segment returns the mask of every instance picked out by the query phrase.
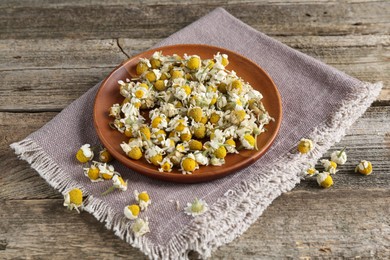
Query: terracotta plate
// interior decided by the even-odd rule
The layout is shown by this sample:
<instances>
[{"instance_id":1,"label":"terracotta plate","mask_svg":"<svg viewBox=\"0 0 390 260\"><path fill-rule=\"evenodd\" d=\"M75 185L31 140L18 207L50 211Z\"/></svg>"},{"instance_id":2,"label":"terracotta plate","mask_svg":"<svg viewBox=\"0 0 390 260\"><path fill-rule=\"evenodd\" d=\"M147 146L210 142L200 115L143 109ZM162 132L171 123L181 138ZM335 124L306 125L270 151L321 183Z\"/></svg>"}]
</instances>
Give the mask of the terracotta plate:
<instances>
[{"instance_id":1,"label":"terracotta plate","mask_svg":"<svg viewBox=\"0 0 390 260\"><path fill-rule=\"evenodd\" d=\"M267 73L257 65L248 59L231 51L217 47L205 45L199 45L186 44L180 45L166 46L144 52L124 62L115 69L110 74L103 82L96 96L94 107L94 122L97 133L102 143L114 157L123 164L137 172L157 179L175 182L192 183L207 181L225 176L250 165L262 156L269 148L276 137L281 124L282 114L282 108L281 99L277 88ZM113 120L108 115L109 108L115 103L121 103L123 99L119 93L118 80L124 80L128 78L136 77L135 69L140 57L150 58L156 50L163 52L163 55L170 55L177 54L182 56L185 52L189 55L197 54L203 59L208 59L218 52L227 54L229 58L228 70L233 70L246 81L263 94L262 102L269 113L276 121L266 126L267 131L259 136L257 141L259 150L243 150L238 154L228 154L226 158L226 164L222 166L202 166L191 175L183 175L176 169L169 173L163 172L159 172L156 167L148 163L143 159L136 161L127 157L120 147L120 143L129 139L117 131L110 128L108 123Z\"/></svg>"}]
</instances>

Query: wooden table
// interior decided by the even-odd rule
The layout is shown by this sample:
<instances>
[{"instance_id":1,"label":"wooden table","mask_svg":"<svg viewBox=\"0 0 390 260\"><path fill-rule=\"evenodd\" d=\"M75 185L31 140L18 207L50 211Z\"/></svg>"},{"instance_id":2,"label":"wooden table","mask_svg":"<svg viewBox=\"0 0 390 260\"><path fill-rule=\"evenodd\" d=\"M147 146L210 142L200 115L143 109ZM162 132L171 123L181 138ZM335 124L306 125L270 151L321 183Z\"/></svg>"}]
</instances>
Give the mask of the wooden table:
<instances>
[{"instance_id":1,"label":"wooden table","mask_svg":"<svg viewBox=\"0 0 390 260\"><path fill-rule=\"evenodd\" d=\"M370 82L383 81L385 86L379 97L349 131L346 137L330 151L347 146L348 162L335 177L335 186L328 190L320 190L314 180L304 181L292 191L276 199L252 227L238 239L214 252L213 258L267 259L272 258L371 258L384 259L390 257L390 28L390 1L325 1L321 0L213 1L174 0L164 3L154 0L132 2L123 0L67 1L34 0L30 1L1 0L0 5L0 170L0 259L19 258L71 258L106 259L112 258L143 259L143 254L119 239L88 213L76 214L65 209L61 195L50 187L26 162L18 160L9 147L10 143L20 140L49 121L66 106L102 79L121 61L151 46L219 6L223 6L235 16L257 29L288 45L325 62L359 79ZM354 173L352 169L362 159L370 160L374 166L374 174L364 177Z\"/></svg>"}]
</instances>

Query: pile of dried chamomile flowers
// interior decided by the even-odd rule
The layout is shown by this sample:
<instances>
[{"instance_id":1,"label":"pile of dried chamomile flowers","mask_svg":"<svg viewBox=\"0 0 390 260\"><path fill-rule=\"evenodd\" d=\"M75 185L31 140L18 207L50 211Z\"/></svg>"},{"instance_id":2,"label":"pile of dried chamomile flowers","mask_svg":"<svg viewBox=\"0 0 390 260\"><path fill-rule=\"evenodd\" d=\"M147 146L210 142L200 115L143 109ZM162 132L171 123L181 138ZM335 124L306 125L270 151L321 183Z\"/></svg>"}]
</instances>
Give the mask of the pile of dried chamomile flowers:
<instances>
[{"instance_id":1,"label":"pile of dried chamomile flowers","mask_svg":"<svg viewBox=\"0 0 390 260\"><path fill-rule=\"evenodd\" d=\"M323 168L323 171L318 171L315 167L311 165L302 172L305 177L316 177L318 185L323 188L329 188L334 185L334 181L332 175L335 175L338 171L338 166L343 165L347 162L347 158L346 147L339 151L338 150L331 153L330 160L326 159L319 160ZM302 138L298 144L297 149L300 154L307 154L313 150L315 146L313 140ZM360 174L367 175L371 174L373 170L371 162L363 160L355 167L355 172L359 172Z\"/></svg>"}]
</instances>

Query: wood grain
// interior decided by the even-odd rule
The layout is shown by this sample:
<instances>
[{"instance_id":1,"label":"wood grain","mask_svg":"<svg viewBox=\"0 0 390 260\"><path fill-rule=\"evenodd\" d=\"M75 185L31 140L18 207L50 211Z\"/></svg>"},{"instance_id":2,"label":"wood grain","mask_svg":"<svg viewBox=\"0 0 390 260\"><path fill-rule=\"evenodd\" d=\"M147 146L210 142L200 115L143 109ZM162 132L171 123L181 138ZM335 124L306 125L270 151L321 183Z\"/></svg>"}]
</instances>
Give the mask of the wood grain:
<instances>
[{"instance_id":1,"label":"wood grain","mask_svg":"<svg viewBox=\"0 0 390 260\"><path fill-rule=\"evenodd\" d=\"M0 88L0 111L42 111L46 110L59 111L107 76L111 70L124 60L148 48L161 39L150 39L146 41L132 38L120 38L116 40L57 40L48 39L36 41L24 40L0 40L0 84L4 87ZM389 54L390 38L387 34L367 37L361 36L331 36L277 37L277 39L296 49L316 58L349 74L364 81L372 82L383 81L385 87L377 101L390 102L390 71Z\"/></svg>"},{"instance_id":2,"label":"wood grain","mask_svg":"<svg viewBox=\"0 0 390 260\"><path fill-rule=\"evenodd\" d=\"M220 6L249 25L298 50L337 68L358 79L371 82L383 81L384 88L378 99L352 127L344 138L330 149L325 158L334 150L347 146L348 161L334 177L335 186L328 190L321 190L314 179L303 180L294 190L279 197L243 235L213 253L213 259L390 259L390 254L390 93L390 2L374 0L312 0L226 1L152 0L138 1L119 0L65 1L41 0L22 1L4 0L0 2L0 240L0 259L146 259L141 252L119 239L88 213L69 212L62 205L62 196L53 189L25 162L18 159L9 147L10 143L20 140L41 127L71 102L105 77L116 66L125 59L152 46L159 41ZM372 160L375 172L369 176L361 176L352 171L360 159ZM191 254L194 260L197 254Z\"/></svg>"},{"instance_id":3,"label":"wood grain","mask_svg":"<svg viewBox=\"0 0 390 260\"><path fill-rule=\"evenodd\" d=\"M223 7L233 15L249 25L270 35L337 35L360 34L385 34L389 32L388 21L389 4L384 1L334 2L306 1L305 4L282 2L275 4L255 1L235 2L229 3L221 0L211 2L205 1L199 2L186 0L164 3L153 1L149 4L143 1L126 4L115 3L107 4L70 4L66 5L54 4L47 5L48 1L43 1L39 4L13 6L10 2L1 3L0 7L3 11L0 17L0 39L12 38L17 39L42 38L76 38L101 39L127 37L131 36L135 38L157 38L166 37L213 10L217 7Z\"/></svg>"}]
</instances>

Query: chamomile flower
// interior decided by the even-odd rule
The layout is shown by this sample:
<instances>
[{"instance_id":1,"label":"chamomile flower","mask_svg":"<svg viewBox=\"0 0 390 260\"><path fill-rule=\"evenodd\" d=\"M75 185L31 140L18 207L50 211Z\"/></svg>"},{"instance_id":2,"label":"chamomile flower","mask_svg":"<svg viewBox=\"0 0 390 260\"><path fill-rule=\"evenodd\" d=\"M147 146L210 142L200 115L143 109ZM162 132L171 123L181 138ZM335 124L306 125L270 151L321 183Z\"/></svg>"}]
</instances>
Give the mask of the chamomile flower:
<instances>
[{"instance_id":1,"label":"chamomile flower","mask_svg":"<svg viewBox=\"0 0 390 260\"><path fill-rule=\"evenodd\" d=\"M256 141L255 137L249 134L245 134L241 136L240 137L240 141L244 148L249 149L249 150L256 149Z\"/></svg>"},{"instance_id":2,"label":"chamomile flower","mask_svg":"<svg viewBox=\"0 0 390 260\"><path fill-rule=\"evenodd\" d=\"M315 167L311 167L307 169L306 169L304 173L305 173L305 175L313 176L319 174L319 171L314 168Z\"/></svg>"},{"instance_id":3,"label":"chamomile flower","mask_svg":"<svg viewBox=\"0 0 390 260\"><path fill-rule=\"evenodd\" d=\"M63 205L67 207L70 210L75 209L79 214L83 207L83 193L80 189L76 188L75 188L64 194L64 201Z\"/></svg>"},{"instance_id":4,"label":"chamomile flower","mask_svg":"<svg viewBox=\"0 0 390 260\"><path fill-rule=\"evenodd\" d=\"M134 223L131 225L131 229L136 238L144 235L149 232L150 232L148 219L147 218L144 220L140 218L137 218Z\"/></svg>"},{"instance_id":5,"label":"chamomile flower","mask_svg":"<svg viewBox=\"0 0 390 260\"><path fill-rule=\"evenodd\" d=\"M103 181L104 180L101 175L100 172L99 168L96 166L100 163L96 162L92 162L94 163L89 167L83 168L84 174L87 177L93 182Z\"/></svg>"},{"instance_id":6,"label":"chamomile flower","mask_svg":"<svg viewBox=\"0 0 390 260\"><path fill-rule=\"evenodd\" d=\"M147 207L151 204L151 200L149 194L145 191L144 191L140 193L136 190L134 192L135 199L139 205L141 210L143 211L147 209Z\"/></svg>"},{"instance_id":7,"label":"chamomile flower","mask_svg":"<svg viewBox=\"0 0 390 260\"><path fill-rule=\"evenodd\" d=\"M328 188L332 186L333 184L333 180L329 172L322 172L317 175L317 182L319 185L320 186L324 188Z\"/></svg>"},{"instance_id":8,"label":"chamomile flower","mask_svg":"<svg viewBox=\"0 0 390 260\"><path fill-rule=\"evenodd\" d=\"M140 212L140 207L138 205L134 204L127 206L124 209L124 213L125 217L131 220L137 219Z\"/></svg>"},{"instance_id":9,"label":"chamomile flower","mask_svg":"<svg viewBox=\"0 0 390 260\"><path fill-rule=\"evenodd\" d=\"M334 174L339 170L335 170L337 169L337 163L333 162L335 161L330 161L326 159L324 159L320 160L320 161L325 169L325 171L331 173L329 174Z\"/></svg>"},{"instance_id":10,"label":"chamomile flower","mask_svg":"<svg viewBox=\"0 0 390 260\"><path fill-rule=\"evenodd\" d=\"M99 160L104 163L107 163L112 161L113 159L112 155L110 154L106 148L105 148L99 152Z\"/></svg>"},{"instance_id":11,"label":"chamomile flower","mask_svg":"<svg viewBox=\"0 0 390 260\"><path fill-rule=\"evenodd\" d=\"M94 156L94 152L92 150L90 146L90 144L85 144L77 151L76 155L76 159L80 162L82 163L86 163L91 160L92 160Z\"/></svg>"},{"instance_id":12,"label":"chamomile flower","mask_svg":"<svg viewBox=\"0 0 390 260\"><path fill-rule=\"evenodd\" d=\"M186 214L194 217L197 216L204 214L209 209L208 205L204 200L195 198L194 202L190 203L187 203L187 205L184 209L184 211Z\"/></svg>"},{"instance_id":13,"label":"chamomile flower","mask_svg":"<svg viewBox=\"0 0 390 260\"><path fill-rule=\"evenodd\" d=\"M356 172L358 172L364 175L369 175L371 174L373 170L372 163L368 161L364 160L363 160L356 166L355 171Z\"/></svg>"},{"instance_id":14,"label":"chamomile flower","mask_svg":"<svg viewBox=\"0 0 390 260\"><path fill-rule=\"evenodd\" d=\"M340 151L336 151L332 152L331 156L331 160L336 163L340 165L342 165L346 163L347 159L347 155L345 151L345 148Z\"/></svg>"},{"instance_id":15,"label":"chamomile flower","mask_svg":"<svg viewBox=\"0 0 390 260\"><path fill-rule=\"evenodd\" d=\"M113 177L115 173L115 170L113 166L106 163L97 163L96 166L98 167L100 175L103 179L107 180L111 180Z\"/></svg>"},{"instance_id":16,"label":"chamomile flower","mask_svg":"<svg viewBox=\"0 0 390 260\"><path fill-rule=\"evenodd\" d=\"M164 56L162 52L156 52L149 58L141 58L136 68L137 78L118 81L119 87L119 92L124 98L123 102L112 105L109 114L113 119L110 126L130 138L129 142L124 142L120 145L125 154L132 159L137 160L144 158L150 163L155 165L163 172L170 172L173 167L177 167L186 175L198 169L200 165L224 165L227 153L238 153L236 146L238 141L240 148L251 149L257 149L256 142L257 136L266 130L264 126L272 121L261 101L262 97L261 93L254 89L234 72L224 69L229 64L228 55L219 52L211 59L202 60L198 55L170 56Z\"/></svg>"},{"instance_id":17,"label":"chamomile flower","mask_svg":"<svg viewBox=\"0 0 390 260\"><path fill-rule=\"evenodd\" d=\"M180 166L181 164L180 172L181 170L183 174L192 174L192 172L199 168L199 166L195 159L195 158L194 154L190 153L188 154L182 158L181 162Z\"/></svg>"},{"instance_id":18,"label":"chamomile flower","mask_svg":"<svg viewBox=\"0 0 390 260\"><path fill-rule=\"evenodd\" d=\"M314 147L312 140L308 139L302 138L299 143L297 148L300 153L303 154L309 153Z\"/></svg>"},{"instance_id":19,"label":"chamomile flower","mask_svg":"<svg viewBox=\"0 0 390 260\"><path fill-rule=\"evenodd\" d=\"M127 179L125 182L122 177L118 175L114 175L112 179L113 183L113 187L122 191L126 191L127 189Z\"/></svg>"},{"instance_id":20,"label":"chamomile flower","mask_svg":"<svg viewBox=\"0 0 390 260\"><path fill-rule=\"evenodd\" d=\"M173 163L171 161L169 157L165 157L160 164L161 166L158 170L161 172L171 172L173 167Z\"/></svg>"}]
</instances>

